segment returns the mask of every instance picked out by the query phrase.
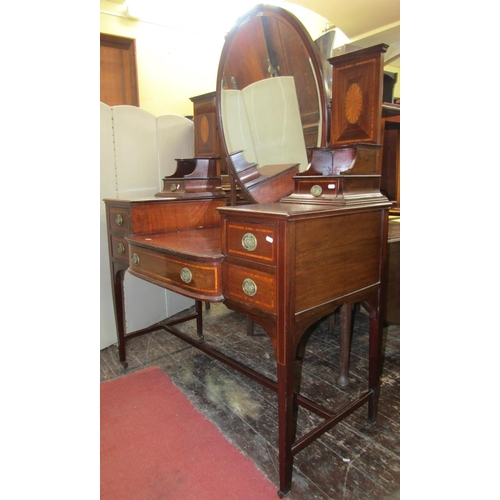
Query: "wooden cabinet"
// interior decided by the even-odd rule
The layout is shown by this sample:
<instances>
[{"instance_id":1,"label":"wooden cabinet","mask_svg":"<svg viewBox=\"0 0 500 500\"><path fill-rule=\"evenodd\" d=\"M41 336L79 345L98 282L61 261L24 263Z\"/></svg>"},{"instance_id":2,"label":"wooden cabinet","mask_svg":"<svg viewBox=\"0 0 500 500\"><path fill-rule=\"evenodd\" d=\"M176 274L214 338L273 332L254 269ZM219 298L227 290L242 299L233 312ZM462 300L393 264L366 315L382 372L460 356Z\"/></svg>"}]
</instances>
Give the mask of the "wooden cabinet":
<instances>
[{"instance_id":1,"label":"wooden cabinet","mask_svg":"<svg viewBox=\"0 0 500 500\"><path fill-rule=\"evenodd\" d=\"M382 111L382 151L381 184L380 189L382 193L386 195L393 204L390 211L391 214L399 214L400 210L400 113L399 106L392 106L384 105Z\"/></svg>"},{"instance_id":2,"label":"wooden cabinet","mask_svg":"<svg viewBox=\"0 0 500 500\"><path fill-rule=\"evenodd\" d=\"M227 169L224 157L221 153L222 152L216 116L216 92L211 92L206 94L201 95L189 98L193 102L195 145L195 154L196 158L216 158L217 166L217 176L227 175Z\"/></svg>"}]
</instances>

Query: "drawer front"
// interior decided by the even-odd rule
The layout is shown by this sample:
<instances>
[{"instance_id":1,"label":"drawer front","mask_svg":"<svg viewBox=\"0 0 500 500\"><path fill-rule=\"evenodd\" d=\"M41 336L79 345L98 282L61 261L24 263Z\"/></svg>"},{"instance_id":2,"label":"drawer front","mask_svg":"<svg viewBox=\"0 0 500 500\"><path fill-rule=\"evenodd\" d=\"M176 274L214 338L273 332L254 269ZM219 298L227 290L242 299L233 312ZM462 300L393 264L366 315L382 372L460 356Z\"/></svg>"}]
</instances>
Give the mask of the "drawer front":
<instances>
[{"instance_id":1,"label":"drawer front","mask_svg":"<svg viewBox=\"0 0 500 500\"><path fill-rule=\"evenodd\" d=\"M123 207L111 207L109 210L109 230L114 233L119 233L128 234L130 231L130 209Z\"/></svg>"},{"instance_id":2,"label":"drawer front","mask_svg":"<svg viewBox=\"0 0 500 500\"><path fill-rule=\"evenodd\" d=\"M261 224L250 224L231 222L227 222L226 240L227 255L233 257L259 262L270 265L276 265L276 257L277 253L276 248L276 231L275 227Z\"/></svg>"},{"instance_id":3,"label":"drawer front","mask_svg":"<svg viewBox=\"0 0 500 500\"><path fill-rule=\"evenodd\" d=\"M329 197L336 197L338 193L338 187L339 179L329 179L325 180L319 179L299 179L296 184L295 194L304 195L309 195L314 198Z\"/></svg>"},{"instance_id":4,"label":"drawer front","mask_svg":"<svg viewBox=\"0 0 500 500\"><path fill-rule=\"evenodd\" d=\"M125 261L123 262L128 262L129 258L128 245L127 241L122 237L115 235L111 235L111 253L113 258L119 259Z\"/></svg>"},{"instance_id":5,"label":"drawer front","mask_svg":"<svg viewBox=\"0 0 500 500\"><path fill-rule=\"evenodd\" d=\"M130 269L133 273L167 288L179 289L193 296L199 295L213 297L222 297L221 274L221 263L206 263L191 261L184 259L180 260L170 256L130 244Z\"/></svg>"},{"instance_id":6,"label":"drawer front","mask_svg":"<svg viewBox=\"0 0 500 500\"><path fill-rule=\"evenodd\" d=\"M276 277L274 274L249 269L243 266L232 264L224 263L224 296L229 299L249 304L267 312L276 313L277 294Z\"/></svg>"},{"instance_id":7,"label":"drawer front","mask_svg":"<svg viewBox=\"0 0 500 500\"><path fill-rule=\"evenodd\" d=\"M164 179L163 184L164 184L163 191L167 192L168 193L177 194L184 193L185 191L185 185L184 181L180 180L174 180L176 181L168 180Z\"/></svg>"}]
</instances>

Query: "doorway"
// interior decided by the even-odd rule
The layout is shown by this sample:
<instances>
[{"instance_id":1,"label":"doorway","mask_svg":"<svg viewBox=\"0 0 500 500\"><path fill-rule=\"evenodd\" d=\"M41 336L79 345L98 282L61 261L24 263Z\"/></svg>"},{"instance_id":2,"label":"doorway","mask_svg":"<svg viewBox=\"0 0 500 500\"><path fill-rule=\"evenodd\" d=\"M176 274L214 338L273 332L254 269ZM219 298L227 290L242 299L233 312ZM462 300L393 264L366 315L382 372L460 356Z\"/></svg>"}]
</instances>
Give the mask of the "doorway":
<instances>
[{"instance_id":1,"label":"doorway","mask_svg":"<svg viewBox=\"0 0 500 500\"><path fill-rule=\"evenodd\" d=\"M110 106L121 105L128 105L139 106L138 84L136 58L135 40L133 39L100 33L100 101Z\"/></svg>"}]
</instances>

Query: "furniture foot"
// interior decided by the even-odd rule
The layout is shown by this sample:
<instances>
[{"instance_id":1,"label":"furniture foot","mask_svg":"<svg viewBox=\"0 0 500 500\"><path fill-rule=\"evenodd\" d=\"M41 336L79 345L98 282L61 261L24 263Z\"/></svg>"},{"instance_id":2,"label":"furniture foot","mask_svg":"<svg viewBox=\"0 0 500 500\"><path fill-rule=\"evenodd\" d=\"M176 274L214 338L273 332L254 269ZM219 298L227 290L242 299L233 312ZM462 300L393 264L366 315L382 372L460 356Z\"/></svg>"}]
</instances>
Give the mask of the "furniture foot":
<instances>
[{"instance_id":1,"label":"furniture foot","mask_svg":"<svg viewBox=\"0 0 500 500\"><path fill-rule=\"evenodd\" d=\"M291 490L291 488L284 492L282 490L278 490L278 494L279 498L285 498L290 494Z\"/></svg>"}]
</instances>

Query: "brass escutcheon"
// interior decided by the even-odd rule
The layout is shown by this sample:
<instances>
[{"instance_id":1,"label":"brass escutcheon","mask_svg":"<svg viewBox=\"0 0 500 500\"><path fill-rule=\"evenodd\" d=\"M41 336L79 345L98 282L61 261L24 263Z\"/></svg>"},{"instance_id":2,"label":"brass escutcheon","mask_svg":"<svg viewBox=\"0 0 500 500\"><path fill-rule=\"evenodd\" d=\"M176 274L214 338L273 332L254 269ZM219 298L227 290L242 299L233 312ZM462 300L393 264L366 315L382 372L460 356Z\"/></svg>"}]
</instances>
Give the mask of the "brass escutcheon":
<instances>
[{"instance_id":1,"label":"brass escutcheon","mask_svg":"<svg viewBox=\"0 0 500 500\"><path fill-rule=\"evenodd\" d=\"M125 245L123 243L119 243L117 249L118 253L121 255L123 255L124 254L126 249L125 250Z\"/></svg>"},{"instance_id":2,"label":"brass escutcheon","mask_svg":"<svg viewBox=\"0 0 500 500\"><path fill-rule=\"evenodd\" d=\"M249 251L253 251L256 249L257 245L257 240L255 236L251 233L246 233L242 238L242 245L245 249Z\"/></svg>"},{"instance_id":3,"label":"brass escutcheon","mask_svg":"<svg viewBox=\"0 0 500 500\"><path fill-rule=\"evenodd\" d=\"M121 226L123 224L124 220L121 214L117 214L115 218L115 223L119 226Z\"/></svg>"},{"instance_id":4,"label":"brass escutcheon","mask_svg":"<svg viewBox=\"0 0 500 500\"><path fill-rule=\"evenodd\" d=\"M186 283L190 283L192 279L192 274L190 270L187 268L185 267L181 270L180 274L181 280Z\"/></svg>"},{"instance_id":5,"label":"brass escutcheon","mask_svg":"<svg viewBox=\"0 0 500 500\"><path fill-rule=\"evenodd\" d=\"M245 294L251 297L255 296L257 292L257 286L255 282L251 279L249 278L245 278L242 284L242 288Z\"/></svg>"},{"instance_id":6,"label":"brass escutcheon","mask_svg":"<svg viewBox=\"0 0 500 500\"><path fill-rule=\"evenodd\" d=\"M311 187L310 192L313 196L317 197L321 195L322 193L322 189L320 185L315 185Z\"/></svg>"},{"instance_id":7,"label":"brass escutcheon","mask_svg":"<svg viewBox=\"0 0 500 500\"><path fill-rule=\"evenodd\" d=\"M131 256L131 260L134 265L139 265L140 261L140 259L137 253L135 253Z\"/></svg>"}]
</instances>

